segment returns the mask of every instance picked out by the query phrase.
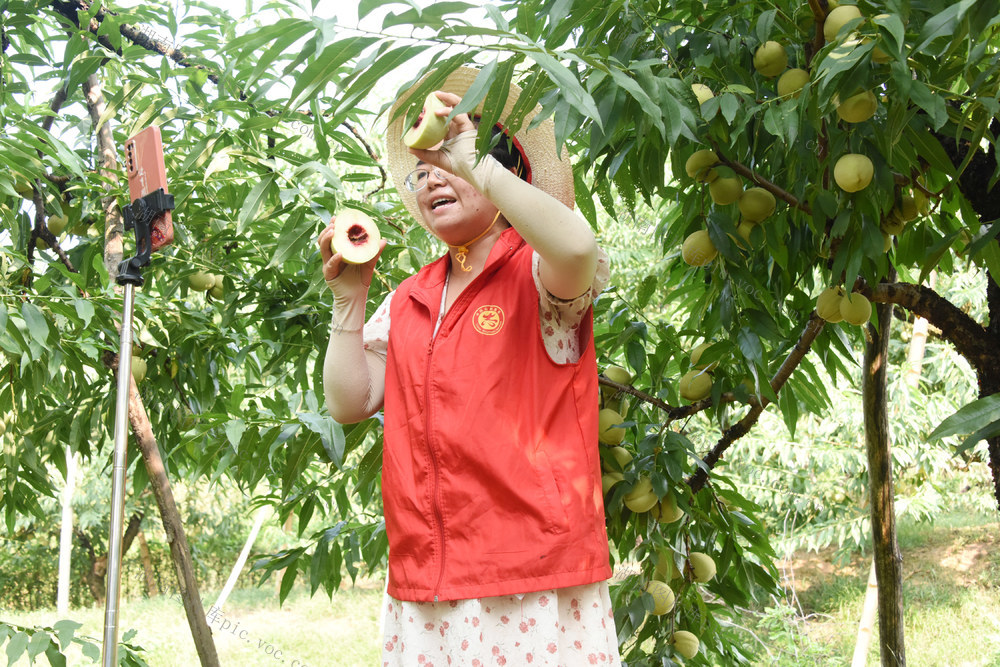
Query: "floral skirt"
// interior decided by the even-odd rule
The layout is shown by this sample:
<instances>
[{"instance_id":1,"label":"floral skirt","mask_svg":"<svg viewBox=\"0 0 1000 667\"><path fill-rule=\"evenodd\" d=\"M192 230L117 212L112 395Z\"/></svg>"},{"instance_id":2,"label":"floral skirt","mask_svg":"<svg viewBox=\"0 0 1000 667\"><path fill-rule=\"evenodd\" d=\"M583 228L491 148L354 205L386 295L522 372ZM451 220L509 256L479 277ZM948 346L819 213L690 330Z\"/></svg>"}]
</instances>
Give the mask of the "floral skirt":
<instances>
[{"instance_id":1,"label":"floral skirt","mask_svg":"<svg viewBox=\"0 0 1000 667\"><path fill-rule=\"evenodd\" d=\"M587 665L621 665L614 619L607 581L584 585L522 594L453 601L429 602L398 601L388 595L384 596L382 663L385 667L442 667L446 665L481 667L496 665L542 665L556 667L577 667Z\"/></svg>"}]
</instances>

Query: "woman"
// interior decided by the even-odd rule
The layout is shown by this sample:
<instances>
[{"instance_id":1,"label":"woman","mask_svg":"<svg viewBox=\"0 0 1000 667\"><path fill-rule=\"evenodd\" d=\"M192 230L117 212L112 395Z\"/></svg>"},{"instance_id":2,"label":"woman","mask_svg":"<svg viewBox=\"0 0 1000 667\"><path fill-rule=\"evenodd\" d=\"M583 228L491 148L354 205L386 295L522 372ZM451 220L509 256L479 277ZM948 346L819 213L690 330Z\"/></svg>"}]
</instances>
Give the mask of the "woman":
<instances>
[{"instance_id":1,"label":"woman","mask_svg":"<svg viewBox=\"0 0 1000 667\"><path fill-rule=\"evenodd\" d=\"M324 367L324 388L331 415L344 424L385 410L382 486L389 550L389 578L384 610L383 665L453 664L564 665L621 664L607 584L611 574L604 520L597 438L597 374L590 303L607 281L607 264L587 223L573 213L572 170L556 153L551 122L521 133L477 164L474 121L462 113L451 122L444 144L432 150L405 150L401 120L390 125L387 140L392 174L407 208L425 228L449 246L448 253L399 285L365 325L365 300L376 260L362 266L348 266L329 250L330 227L319 235L324 274L334 296L333 326ZM452 111L478 72L462 67L451 74L436 94ZM520 91L513 86L501 119L506 118Z\"/></svg>"}]
</instances>

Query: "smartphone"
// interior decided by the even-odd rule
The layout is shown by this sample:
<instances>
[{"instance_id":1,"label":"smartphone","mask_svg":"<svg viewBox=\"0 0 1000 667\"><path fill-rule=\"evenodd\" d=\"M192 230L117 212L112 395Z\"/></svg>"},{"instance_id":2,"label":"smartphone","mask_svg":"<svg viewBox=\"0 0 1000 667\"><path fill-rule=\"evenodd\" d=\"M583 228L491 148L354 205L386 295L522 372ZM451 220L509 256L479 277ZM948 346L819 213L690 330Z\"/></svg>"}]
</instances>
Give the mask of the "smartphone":
<instances>
[{"instance_id":1,"label":"smartphone","mask_svg":"<svg viewBox=\"0 0 1000 667\"><path fill-rule=\"evenodd\" d=\"M160 127L150 126L128 139L125 145L126 165L131 203L159 189L168 192ZM151 252L172 243L174 236L171 212L168 210L155 218L150 226L151 238Z\"/></svg>"}]
</instances>

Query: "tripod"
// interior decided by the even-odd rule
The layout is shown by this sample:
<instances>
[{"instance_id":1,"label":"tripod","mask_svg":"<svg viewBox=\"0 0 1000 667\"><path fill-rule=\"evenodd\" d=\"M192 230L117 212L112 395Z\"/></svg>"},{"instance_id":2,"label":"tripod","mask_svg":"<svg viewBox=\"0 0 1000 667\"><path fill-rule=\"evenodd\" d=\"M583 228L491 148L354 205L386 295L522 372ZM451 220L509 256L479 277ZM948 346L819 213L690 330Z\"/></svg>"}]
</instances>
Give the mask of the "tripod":
<instances>
[{"instance_id":1,"label":"tripod","mask_svg":"<svg viewBox=\"0 0 1000 667\"><path fill-rule=\"evenodd\" d=\"M124 287L124 303L120 336L114 439L113 476L106 595L105 619L102 652L102 666L107 667L117 666L118 632L118 605L120 597L121 571L121 549L123 536L125 477L127 463L128 415L133 339L132 334L135 288L144 284L140 269L149 264L152 250L151 228L154 220L163 213L174 208L174 197L161 188L137 199L123 210L126 230L135 229L137 255L120 263L116 282Z\"/></svg>"}]
</instances>

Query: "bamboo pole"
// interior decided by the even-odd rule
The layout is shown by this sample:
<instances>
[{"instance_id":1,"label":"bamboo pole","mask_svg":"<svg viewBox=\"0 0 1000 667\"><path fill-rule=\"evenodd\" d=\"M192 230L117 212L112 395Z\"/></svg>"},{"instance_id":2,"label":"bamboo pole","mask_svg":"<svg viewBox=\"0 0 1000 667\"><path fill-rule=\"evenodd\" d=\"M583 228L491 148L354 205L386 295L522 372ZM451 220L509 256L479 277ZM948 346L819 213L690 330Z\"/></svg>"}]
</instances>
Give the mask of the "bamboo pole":
<instances>
[{"instance_id":1,"label":"bamboo pole","mask_svg":"<svg viewBox=\"0 0 1000 667\"><path fill-rule=\"evenodd\" d=\"M854 654L852 660L851 667L865 667L867 663L867 658L874 632L874 627L877 616L878 604L878 588L875 564L873 559L870 569L861 618L859 625Z\"/></svg>"},{"instance_id":2,"label":"bamboo pole","mask_svg":"<svg viewBox=\"0 0 1000 667\"><path fill-rule=\"evenodd\" d=\"M216 600L215 605L209 610L217 613L221 613L228 597L235 585L244 566L261 527L269 511L268 507L260 507L255 514L255 520L249 535L233 568L225 585Z\"/></svg>"}]
</instances>

